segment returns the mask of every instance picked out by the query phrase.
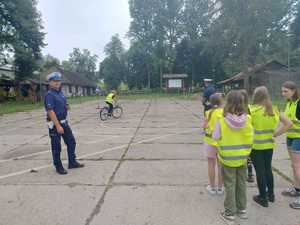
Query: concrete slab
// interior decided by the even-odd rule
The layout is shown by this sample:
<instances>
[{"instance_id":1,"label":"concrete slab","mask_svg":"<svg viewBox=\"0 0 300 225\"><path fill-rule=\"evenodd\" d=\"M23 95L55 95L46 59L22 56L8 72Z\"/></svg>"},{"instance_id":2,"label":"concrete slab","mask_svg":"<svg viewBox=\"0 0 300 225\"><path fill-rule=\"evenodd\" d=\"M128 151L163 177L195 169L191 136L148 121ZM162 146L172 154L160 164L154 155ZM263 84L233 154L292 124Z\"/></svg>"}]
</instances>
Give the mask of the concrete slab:
<instances>
[{"instance_id":1,"label":"concrete slab","mask_svg":"<svg viewBox=\"0 0 300 225\"><path fill-rule=\"evenodd\" d=\"M10 185L0 186L0 200L1 204L0 223L2 225L6 225L10 224L17 225L22 225L26 224L35 225L65 225L84 224L91 210L95 207L98 197L102 195L104 187L77 186L73 187L65 186L26 186L20 185L18 186Z\"/></svg>"},{"instance_id":2,"label":"concrete slab","mask_svg":"<svg viewBox=\"0 0 300 225\"><path fill-rule=\"evenodd\" d=\"M26 173L21 176L15 176L8 178L4 179L0 179L0 184L5 185L18 185L22 184L31 185L43 184L52 185L75 185L79 184L90 185L106 185L109 179L116 167L118 163L117 161L84 161L86 167L78 169L68 170L68 175L62 176L57 175L54 168L50 165L46 168L33 173ZM35 162L36 161L26 161L27 164ZM28 168L33 168L29 166Z\"/></svg>"},{"instance_id":3,"label":"concrete slab","mask_svg":"<svg viewBox=\"0 0 300 225\"><path fill-rule=\"evenodd\" d=\"M161 225L175 225L190 224L209 225L207 224L221 225L225 223L219 217L220 210L223 210L223 196L211 196L207 194L204 187L150 186L117 186L110 190L106 197L105 203L102 207L100 213L95 216L91 224L94 225L98 224L113 225L138 225L142 224ZM299 216L297 210L288 209L288 200L279 195L279 189L276 193L279 197L275 204L271 204L269 208L263 208L259 206L250 199L254 195L256 190L252 188L248 190L248 208L249 220L236 219L237 224L246 225L254 224L261 225L295 225L299 224Z\"/></svg>"},{"instance_id":4,"label":"concrete slab","mask_svg":"<svg viewBox=\"0 0 300 225\"><path fill-rule=\"evenodd\" d=\"M202 175L204 170L206 172L206 161L196 160L193 161L189 160L160 160L158 161L125 161L121 166L115 178L114 183L119 184L137 183L138 184L148 184L171 185L175 185L179 184L184 185L203 185L207 183L207 177Z\"/></svg>"},{"instance_id":5,"label":"concrete slab","mask_svg":"<svg viewBox=\"0 0 300 225\"><path fill-rule=\"evenodd\" d=\"M199 130L193 130L187 129L189 130L182 130L181 133L185 132L185 134L167 135L169 134L157 135L137 135L134 140L134 143L142 141L145 141L145 143L158 143L177 144L199 144L202 142L202 138ZM180 132L180 131L178 132L179 134Z\"/></svg>"},{"instance_id":6,"label":"concrete slab","mask_svg":"<svg viewBox=\"0 0 300 225\"><path fill-rule=\"evenodd\" d=\"M27 170L28 170L42 166L51 164L51 161L49 160L37 160L33 161L21 160L15 160L11 161L7 161L1 162L0 160L0 176L4 176L4 175L16 173L20 171ZM1 184L1 179L0 182Z\"/></svg>"},{"instance_id":7,"label":"concrete slab","mask_svg":"<svg viewBox=\"0 0 300 225\"><path fill-rule=\"evenodd\" d=\"M26 144L28 145L19 146L19 144L15 150L9 150L6 152L0 154L0 160L7 159L13 159L19 157L24 157L22 156L27 155L36 154L34 153L49 151L49 155L50 153L50 147L47 145L32 145Z\"/></svg>"},{"instance_id":8,"label":"concrete slab","mask_svg":"<svg viewBox=\"0 0 300 225\"><path fill-rule=\"evenodd\" d=\"M0 140L4 140L0 145L0 175L13 176L0 179L0 224L18 224L19 220L25 224L86 224L86 219L95 214L90 224L121 225L147 224L166 225L223 224L217 215L223 207L223 197L212 197L204 191L208 182L207 175L207 163L203 149L201 129L202 113L201 102L175 99L157 99L138 99L122 102L124 109L124 116L118 120L101 121L98 117L96 107L99 102L90 102L72 107L70 114L70 123L78 143L77 154L79 158L84 157L82 161L87 167L76 170L70 170L67 176L58 176L52 166L48 132L44 122L45 114L43 110L0 117ZM259 208L251 199L257 192L256 183L248 184L248 202L250 219L246 221L236 221L240 224L271 225L299 225L298 211L289 209L288 204L291 199L282 197L279 193L291 184L275 173L275 188L277 201L267 209ZM279 144L274 156L274 166L280 168L280 172L291 174L290 163L285 147L285 138L281 137L277 140ZM120 160L136 131L135 142L130 144L127 154L119 167ZM44 168L32 173L21 172L40 165ZM37 139L28 139L28 129L34 137L41 136ZM67 158L64 144L62 158ZM108 187L105 197L101 199L105 187ZM34 154L29 157L22 159L23 154ZM22 157L16 161L7 160L15 157ZM106 186L112 176L112 183ZM25 145L23 140L30 140ZM144 116L145 108L149 109ZM182 134L185 130L191 132ZM56 210L58 203L60 210ZM200 115L200 119L194 115Z\"/></svg>"},{"instance_id":9,"label":"concrete slab","mask_svg":"<svg viewBox=\"0 0 300 225\"><path fill-rule=\"evenodd\" d=\"M174 144L139 144L137 145L132 145L129 150L125 158L126 159L151 159L149 160L158 159L187 159L185 160L191 159L189 160L205 159L204 151L203 150L203 146L199 144L200 145Z\"/></svg>"},{"instance_id":10,"label":"concrete slab","mask_svg":"<svg viewBox=\"0 0 300 225\"><path fill-rule=\"evenodd\" d=\"M221 203L219 197L218 200L204 194L204 189L197 187L144 187L135 186L131 187L115 187L109 191L106 197L105 203L102 207L100 213L96 215L91 224L92 225L103 224L108 225L166 225L201 224L205 225L209 224L220 225L224 224L215 214L215 210L221 208ZM205 205L200 202L210 202L210 204Z\"/></svg>"}]
</instances>

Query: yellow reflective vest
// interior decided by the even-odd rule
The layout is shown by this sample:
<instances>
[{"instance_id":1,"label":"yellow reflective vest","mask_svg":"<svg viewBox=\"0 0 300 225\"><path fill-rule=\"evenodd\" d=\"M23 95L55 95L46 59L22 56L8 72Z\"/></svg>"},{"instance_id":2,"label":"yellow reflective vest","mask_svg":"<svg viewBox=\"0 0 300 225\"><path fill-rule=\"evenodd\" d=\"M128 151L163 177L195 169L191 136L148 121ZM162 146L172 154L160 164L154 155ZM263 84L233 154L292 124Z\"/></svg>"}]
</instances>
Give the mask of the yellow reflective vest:
<instances>
[{"instance_id":1,"label":"yellow reflective vest","mask_svg":"<svg viewBox=\"0 0 300 225\"><path fill-rule=\"evenodd\" d=\"M293 124L291 128L288 130L287 135L288 138L300 138L300 121L297 119L296 114L297 106L299 99L295 101L289 101L286 106L285 111L285 115L291 120Z\"/></svg>"},{"instance_id":2,"label":"yellow reflective vest","mask_svg":"<svg viewBox=\"0 0 300 225\"><path fill-rule=\"evenodd\" d=\"M112 105L113 101L114 93L109 93L107 96L105 101L111 103Z\"/></svg>"},{"instance_id":3,"label":"yellow reflective vest","mask_svg":"<svg viewBox=\"0 0 300 225\"><path fill-rule=\"evenodd\" d=\"M247 115L247 120L244 127L237 129L233 129L229 126L227 124L224 117L221 117L219 121L220 121L221 133L221 137L218 141L218 158L221 163L226 166L231 167L239 167L244 165L247 163L247 159L251 152L253 140L253 128L251 120L251 116Z\"/></svg>"},{"instance_id":4,"label":"yellow reflective vest","mask_svg":"<svg viewBox=\"0 0 300 225\"><path fill-rule=\"evenodd\" d=\"M212 138L212 134L214 130L216 123L221 117L223 113L223 108L217 108L215 109L211 109L205 112L205 117L208 122L207 128L205 128L205 132L204 141L209 145L217 146L217 141ZM210 118L208 118L210 114L211 112L211 114Z\"/></svg>"},{"instance_id":5,"label":"yellow reflective vest","mask_svg":"<svg viewBox=\"0 0 300 225\"><path fill-rule=\"evenodd\" d=\"M277 107L273 106L273 108L274 116L270 116L266 115L264 107L259 105L254 105L252 106L251 107L251 112L252 122L254 130L254 140L252 148L256 150L261 150L274 149L275 146L275 142L273 136L275 130L278 125L279 121L279 111Z\"/></svg>"}]
</instances>

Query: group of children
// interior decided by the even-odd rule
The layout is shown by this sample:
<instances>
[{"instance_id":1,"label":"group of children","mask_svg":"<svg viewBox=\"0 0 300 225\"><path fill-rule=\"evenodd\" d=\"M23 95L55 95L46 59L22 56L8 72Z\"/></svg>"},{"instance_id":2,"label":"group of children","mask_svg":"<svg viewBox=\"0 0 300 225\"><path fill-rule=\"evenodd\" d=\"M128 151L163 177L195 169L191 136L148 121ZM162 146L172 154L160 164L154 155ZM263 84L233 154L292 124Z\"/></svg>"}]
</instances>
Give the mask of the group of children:
<instances>
[{"instance_id":1,"label":"group of children","mask_svg":"<svg viewBox=\"0 0 300 225\"><path fill-rule=\"evenodd\" d=\"M282 87L282 95L287 101L286 108L284 113L280 113L277 107L273 105L267 89L264 85L255 89L252 97L253 101L251 105L248 102L248 96L246 90L234 90L229 92L224 103L222 94L216 93L210 96L211 109L205 111L205 120L204 125L205 135L204 139L208 162L208 170L209 184L206 189L211 195L223 194L225 189L224 211L220 213L221 218L227 221L234 221L236 216L247 220L247 213L246 209L247 203L246 193L247 171L251 159L256 173L256 178L259 194L254 196L253 199L256 203L264 207L268 207L269 202L275 202L274 187L274 180L272 170L272 161L273 151L275 147L275 138L287 132L287 144L295 178L294 187L287 189L281 193L285 196L297 197L290 205L293 209L300 209L300 101L300 97L295 83L287 80ZM215 180L217 167L218 176L217 183Z\"/></svg>"}]
</instances>

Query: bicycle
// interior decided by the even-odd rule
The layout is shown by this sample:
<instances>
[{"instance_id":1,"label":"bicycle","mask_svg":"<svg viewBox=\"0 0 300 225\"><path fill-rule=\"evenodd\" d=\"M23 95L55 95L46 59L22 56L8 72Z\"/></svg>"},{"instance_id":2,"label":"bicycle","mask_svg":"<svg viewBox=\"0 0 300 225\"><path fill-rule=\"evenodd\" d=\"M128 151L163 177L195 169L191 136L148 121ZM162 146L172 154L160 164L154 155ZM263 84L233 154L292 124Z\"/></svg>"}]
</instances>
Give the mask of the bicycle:
<instances>
[{"instance_id":1,"label":"bicycle","mask_svg":"<svg viewBox=\"0 0 300 225\"><path fill-rule=\"evenodd\" d=\"M104 106L103 108L98 107L99 111L99 116L102 121L105 121L110 117L108 111L109 113L109 108L108 106ZM116 119L120 118L121 117L123 113L123 109L119 104L115 104L113 108L113 110L111 116Z\"/></svg>"}]
</instances>

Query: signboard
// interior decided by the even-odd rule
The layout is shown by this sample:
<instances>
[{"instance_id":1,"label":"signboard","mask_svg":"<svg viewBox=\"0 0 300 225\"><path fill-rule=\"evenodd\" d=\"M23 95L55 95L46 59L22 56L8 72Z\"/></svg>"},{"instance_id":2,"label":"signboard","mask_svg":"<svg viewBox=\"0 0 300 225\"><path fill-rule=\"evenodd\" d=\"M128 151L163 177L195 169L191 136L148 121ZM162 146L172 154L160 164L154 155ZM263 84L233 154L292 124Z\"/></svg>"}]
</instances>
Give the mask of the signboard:
<instances>
[{"instance_id":1,"label":"signboard","mask_svg":"<svg viewBox=\"0 0 300 225\"><path fill-rule=\"evenodd\" d=\"M180 79L171 79L169 80L168 81L168 87L171 88L182 88L182 80Z\"/></svg>"}]
</instances>

